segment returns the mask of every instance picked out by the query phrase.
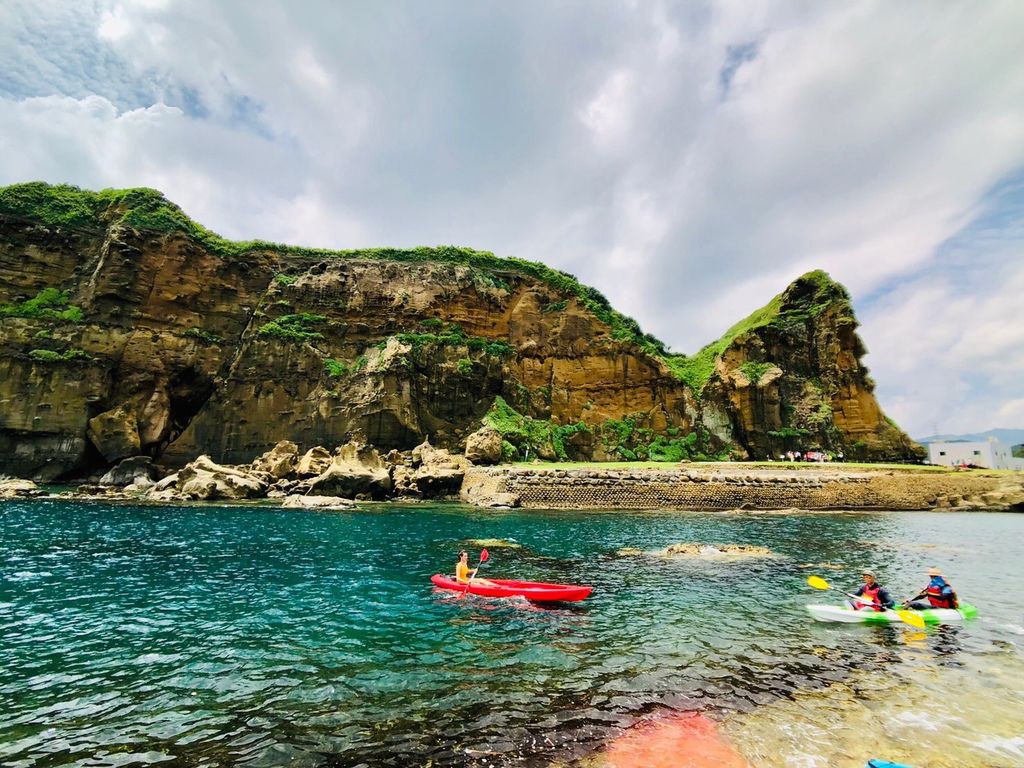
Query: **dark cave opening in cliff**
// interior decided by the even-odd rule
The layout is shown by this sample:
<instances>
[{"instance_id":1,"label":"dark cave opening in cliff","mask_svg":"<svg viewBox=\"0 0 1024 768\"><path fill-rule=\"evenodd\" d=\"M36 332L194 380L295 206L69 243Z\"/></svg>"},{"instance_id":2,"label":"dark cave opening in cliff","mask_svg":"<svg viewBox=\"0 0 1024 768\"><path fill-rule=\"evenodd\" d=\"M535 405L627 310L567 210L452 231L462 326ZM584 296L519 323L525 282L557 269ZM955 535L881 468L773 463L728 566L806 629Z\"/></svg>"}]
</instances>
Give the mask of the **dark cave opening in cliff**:
<instances>
[{"instance_id":1,"label":"dark cave opening in cliff","mask_svg":"<svg viewBox=\"0 0 1024 768\"><path fill-rule=\"evenodd\" d=\"M210 377L191 367L176 373L169 382L169 432L163 443L162 447L174 442L185 430L211 397L214 390L214 382Z\"/></svg>"}]
</instances>

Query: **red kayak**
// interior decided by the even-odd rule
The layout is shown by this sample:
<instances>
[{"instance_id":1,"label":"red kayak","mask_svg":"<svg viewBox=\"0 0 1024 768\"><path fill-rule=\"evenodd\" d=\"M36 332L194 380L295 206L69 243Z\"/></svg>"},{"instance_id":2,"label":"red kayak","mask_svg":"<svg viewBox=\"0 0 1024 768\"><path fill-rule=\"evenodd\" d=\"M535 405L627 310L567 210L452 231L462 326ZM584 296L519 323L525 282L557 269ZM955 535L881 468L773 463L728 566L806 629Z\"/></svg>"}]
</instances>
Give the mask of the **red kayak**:
<instances>
[{"instance_id":1,"label":"red kayak","mask_svg":"<svg viewBox=\"0 0 1024 768\"><path fill-rule=\"evenodd\" d=\"M468 592L475 595L490 597L523 597L533 602L570 602L582 600L589 596L593 588L585 585L570 585L525 581L490 579L496 586L485 585L471 582L468 587ZM467 586L446 575L437 574L431 577L431 581L436 587L457 592L467 592Z\"/></svg>"}]
</instances>

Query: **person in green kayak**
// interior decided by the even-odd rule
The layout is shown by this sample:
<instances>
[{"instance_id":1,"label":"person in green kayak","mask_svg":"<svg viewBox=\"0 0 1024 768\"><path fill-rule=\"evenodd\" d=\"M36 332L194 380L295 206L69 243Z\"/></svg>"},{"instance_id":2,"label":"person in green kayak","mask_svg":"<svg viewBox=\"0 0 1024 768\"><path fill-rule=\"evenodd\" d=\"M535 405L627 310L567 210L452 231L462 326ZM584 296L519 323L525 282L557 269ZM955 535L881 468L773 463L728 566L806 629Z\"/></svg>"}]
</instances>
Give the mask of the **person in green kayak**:
<instances>
[{"instance_id":1,"label":"person in green kayak","mask_svg":"<svg viewBox=\"0 0 1024 768\"><path fill-rule=\"evenodd\" d=\"M958 597L954 589L946 580L938 568L933 567L928 570L929 582L920 593L904 602L904 606L914 610L924 610L936 608L942 608L955 609L959 607ZM922 598L927 598L927 602L923 602Z\"/></svg>"},{"instance_id":2,"label":"person in green kayak","mask_svg":"<svg viewBox=\"0 0 1024 768\"><path fill-rule=\"evenodd\" d=\"M870 610L881 611L886 608L892 608L895 604L888 592L883 586L876 581L873 572L866 570L862 574L864 582L852 595L863 598L870 603L866 603L856 600L849 600L848 604L856 610Z\"/></svg>"},{"instance_id":3,"label":"person in green kayak","mask_svg":"<svg viewBox=\"0 0 1024 768\"><path fill-rule=\"evenodd\" d=\"M499 586L492 581L482 578L475 578L478 568L471 570L468 567L468 554L466 550L460 550L455 569L455 573L456 581L461 584L467 584L472 580L474 584L485 586Z\"/></svg>"}]
</instances>

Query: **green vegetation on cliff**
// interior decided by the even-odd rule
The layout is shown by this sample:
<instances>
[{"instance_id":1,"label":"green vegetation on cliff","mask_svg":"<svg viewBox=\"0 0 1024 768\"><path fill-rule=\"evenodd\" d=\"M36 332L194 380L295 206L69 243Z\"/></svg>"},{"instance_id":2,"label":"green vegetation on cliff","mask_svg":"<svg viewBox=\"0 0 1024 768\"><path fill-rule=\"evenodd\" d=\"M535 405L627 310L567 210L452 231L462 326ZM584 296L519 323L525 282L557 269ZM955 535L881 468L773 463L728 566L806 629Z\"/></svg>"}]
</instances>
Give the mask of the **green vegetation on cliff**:
<instances>
[{"instance_id":1,"label":"green vegetation on cliff","mask_svg":"<svg viewBox=\"0 0 1024 768\"><path fill-rule=\"evenodd\" d=\"M791 332L805 325L808 320L815 318L830 306L842 306L841 316L853 323L853 317L849 294L843 286L833 281L827 273L817 269L801 276L782 293L776 296L766 305L732 326L717 340L707 345L693 356L677 355L666 356L666 361L676 375L686 382L698 396L714 373L715 362L735 340L753 331L770 326L781 331Z\"/></svg>"},{"instance_id":2,"label":"green vegetation on cliff","mask_svg":"<svg viewBox=\"0 0 1024 768\"><path fill-rule=\"evenodd\" d=\"M483 417L483 423L493 428L501 434L504 442L510 447L504 450L506 460L512 460L535 456L548 456L566 460L567 456L565 441L578 432L591 430L584 423L558 425L546 420L537 420L519 413L502 398L497 396L489 412Z\"/></svg>"},{"instance_id":3,"label":"green vegetation on cliff","mask_svg":"<svg viewBox=\"0 0 1024 768\"><path fill-rule=\"evenodd\" d=\"M708 455L702 450L700 436L696 431L683 436L679 429L669 428L669 434L657 434L652 429L640 426L642 418L639 414L619 420L609 419L599 426L593 427L582 422L560 425L548 420L534 419L518 412L499 396L481 421L500 433L507 446L504 451L506 460L518 460L528 456L565 461L568 454L567 442L576 435L586 431L602 444L606 452L630 461L678 462L684 460L720 460L728 457L727 453Z\"/></svg>"},{"instance_id":4,"label":"green vegetation on cliff","mask_svg":"<svg viewBox=\"0 0 1024 768\"><path fill-rule=\"evenodd\" d=\"M60 352L47 349L34 349L29 352L29 357L34 360L40 362L54 363L84 360L90 360L91 358L84 350L78 349L71 349Z\"/></svg>"},{"instance_id":5,"label":"green vegetation on cliff","mask_svg":"<svg viewBox=\"0 0 1024 768\"><path fill-rule=\"evenodd\" d=\"M41 290L34 298L18 303L12 304L8 303L0 304L0 317L16 317L51 320L73 323L82 323L84 319L83 311L78 307L69 304L70 299L68 291L63 291L50 287Z\"/></svg>"},{"instance_id":6,"label":"green vegetation on cliff","mask_svg":"<svg viewBox=\"0 0 1024 768\"><path fill-rule=\"evenodd\" d=\"M322 334L314 330L314 326L318 325L326 321L326 316L307 313L284 315L266 323L258 330L257 335L262 338L276 338L288 341L303 342L318 340L324 338Z\"/></svg>"},{"instance_id":7,"label":"green vegetation on cliff","mask_svg":"<svg viewBox=\"0 0 1024 768\"><path fill-rule=\"evenodd\" d=\"M192 238L208 251L221 257L238 256L257 251L325 258L367 259L406 262L436 262L462 264L475 269L484 284L507 291L508 283L501 275L516 274L528 276L545 283L564 296L573 297L610 327L614 339L635 344L649 354L660 356L667 354L664 344L650 334L644 334L635 320L616 311L603 294L591 287L581 284L574 276L539 263L513 257L501 258L490 252L455 246L334 250L291 246L258 240L234 241L223 238L194 221L156 190L145 188L103 190L96 192L69 185L50 185L43 182L30 182L0 188L0 214L31 220L48 226L78 229L101 230L113 225L125 225L141 231L164 233L180 232ZM286 287L294 281L288 276L279 276L278 283Z\"/></svg>"},{"instance_id":8,"label":"green vegetation on cliff","mask_svg":"<svg viewBox=\"0 0 1024 768\"><path fill-rule=\"evenodd\" d=\"M462 327L456 323L447 323L436 318L427 318L420 325L429 330L422 332L404 332L394 335L399 341L412 347L415 353L425 347L432 346L465 347L473 351L482 351L489 355L505 359L512 356L514 350L507 342L480 337L467 335Z\"/></svg>"}]
</instances>

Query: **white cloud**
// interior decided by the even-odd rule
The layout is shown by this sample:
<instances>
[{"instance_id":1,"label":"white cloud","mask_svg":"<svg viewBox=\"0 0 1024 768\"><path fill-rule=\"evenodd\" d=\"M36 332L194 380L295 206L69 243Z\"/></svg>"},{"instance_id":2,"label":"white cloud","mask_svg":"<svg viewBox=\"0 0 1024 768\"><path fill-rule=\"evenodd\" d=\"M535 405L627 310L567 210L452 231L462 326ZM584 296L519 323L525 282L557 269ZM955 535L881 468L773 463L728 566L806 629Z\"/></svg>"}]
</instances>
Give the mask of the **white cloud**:
<instances>
[{"instance_id":1,"label":"white cloud","mask_svg":"<svg viewBox=\"0 0 1024 768\"><path fill-rule=\"evenodd\" d=\"M693 352L811 268L825 268L850 287L862 312L883 405L918 431L943 409L978 420L1015 401L1005 370L1014 369L1020 337L1008 315L1015 276L1005 269L1020 251L986 249L987 268L1002 281L956 279L940 256L942 244L976 218L987 190L1024 167L1024 69L1018 65L1024 9L1018 2L810 4L784 1L690 3L430 4L263 3L253 6L160 0L30 3L0 5L0 142L17 150L0 155L0 183L36 178L95 186L159 186L198 220L224 234L336 246L457 242L542 261L575 273L676 348ZM926 353L942 358L943 382L929 380ZM967 250L990 235L978 230Z\"/></svg>"},{"instance_id":2,"label":"white cloud","mask_svg":"<svg viewBox=\"0 0 1024 768\"><path fill-rule=\"evenodd\" d=\"M602 85L598 92L581 111L580 118L593 135L594 141L598 147L605 148L618 146L628 139L631 116L631 99L635 85L633 76L629 71L620 70L612 73Z\"/></svg>"}]
</instances>

